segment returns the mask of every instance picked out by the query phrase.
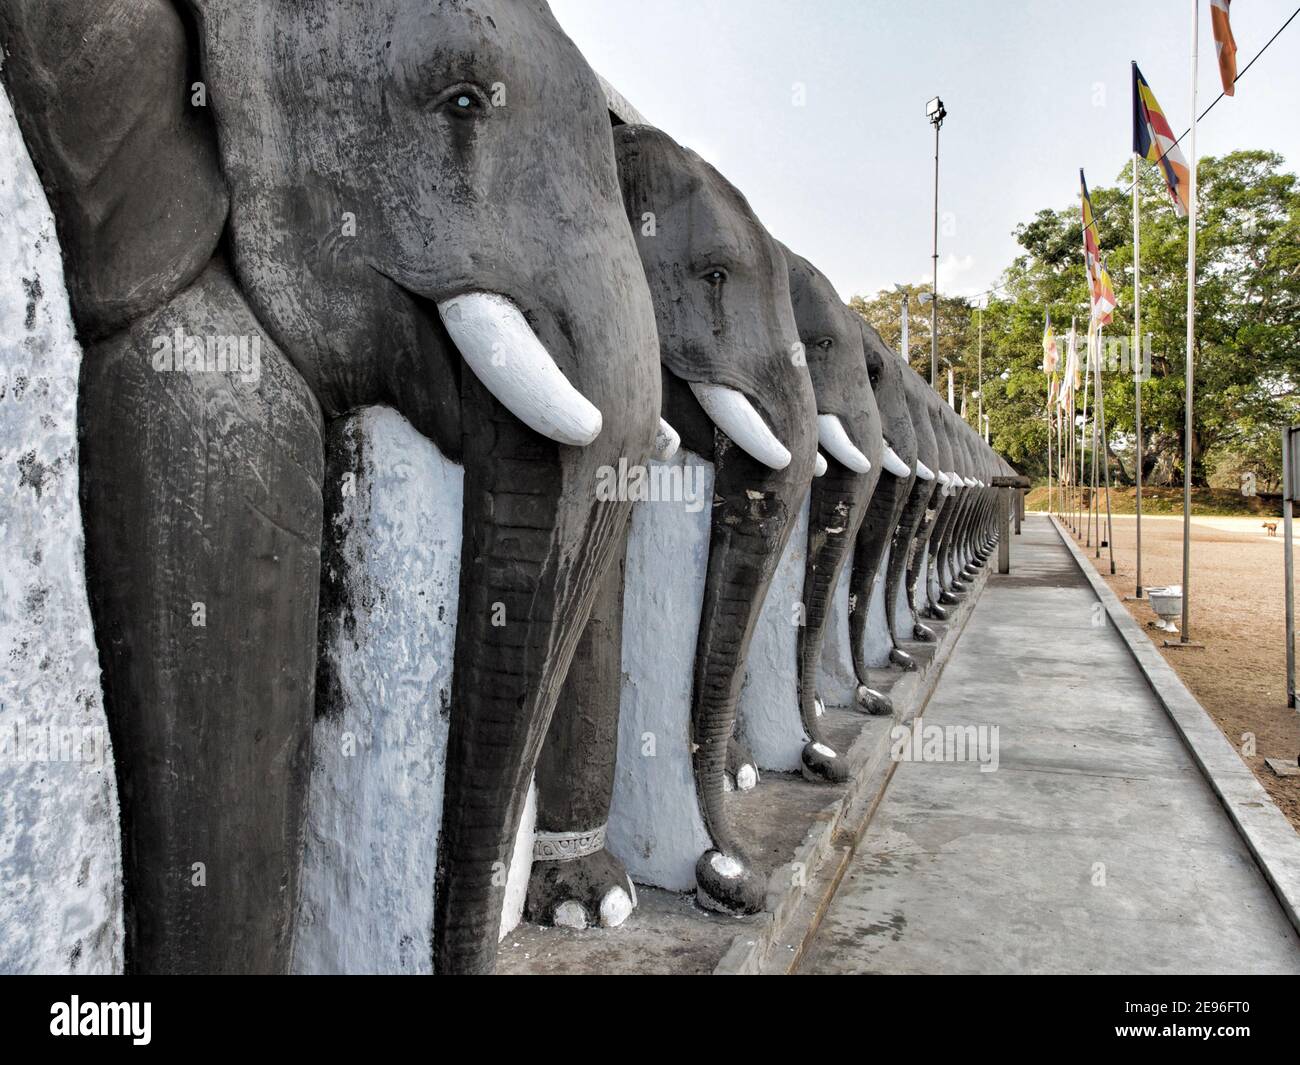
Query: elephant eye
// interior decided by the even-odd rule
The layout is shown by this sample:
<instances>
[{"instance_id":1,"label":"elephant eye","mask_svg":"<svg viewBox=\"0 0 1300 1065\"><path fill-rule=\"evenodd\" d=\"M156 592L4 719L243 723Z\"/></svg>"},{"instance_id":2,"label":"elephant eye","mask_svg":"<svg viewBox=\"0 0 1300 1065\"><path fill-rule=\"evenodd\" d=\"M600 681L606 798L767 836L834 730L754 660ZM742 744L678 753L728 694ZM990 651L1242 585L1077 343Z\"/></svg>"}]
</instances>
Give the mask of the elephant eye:
<instances>
[{"instance_id":1,"label":"elephant eye","mask_svg":"<svg viewBox=\"0 0 1300 1065\"><path fill-rule=\"evenodd\" d=\"M832 347L834 342L832 337L825 337L815 342L815 347L822 351L829 351Z\"/></svg>"},{"instance_id":2,"label":"elephant eye","mask_svg":"<svg viewBox=\"0 0 1300 1065\"><path fill-rule=\"evenodd\" d=\"M701 276L702 279L714 287L719 287L726 282L728 276L726 271L720 267L712 267L704 272Z\"/></svg>"},{"instance_id":3,"label":"elephant eye","mask_svg":"<svg viewBox=\"0 0 1300 1065\"><path fill-rule=\"evenodd\" d=\"M458 120L474 119L483 116L491 107L488 97L479 86L467 83L452 86L441 93L435 106L436 110Z\"/></svg>"}]
</instances>

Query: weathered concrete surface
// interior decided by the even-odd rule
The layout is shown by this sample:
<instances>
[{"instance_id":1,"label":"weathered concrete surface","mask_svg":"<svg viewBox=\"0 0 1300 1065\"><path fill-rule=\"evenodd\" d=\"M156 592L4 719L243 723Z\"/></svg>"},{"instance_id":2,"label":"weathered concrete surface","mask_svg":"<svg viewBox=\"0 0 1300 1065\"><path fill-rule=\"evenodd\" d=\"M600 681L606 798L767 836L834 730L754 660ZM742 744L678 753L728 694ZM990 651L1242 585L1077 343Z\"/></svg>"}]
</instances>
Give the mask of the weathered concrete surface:
<instances>
[{"instance_id":1,"label":"weathered concrete surface","mask_svg":"<svg viewBox=\"0 0 1300 1065\"><path fill-rule=\"evenodd\" d=\"M112 752L103 709L98 658L86 594L82 521L78 497L77 394L81 351L74 337L58 241L52 215L20 134L6 93L0 88L0 973L109 973L122 971L123 941L119 810Z\"/></svg>"},{"instance_id":2,"label":"weathered concrete surface","mask_svg":"<svg viewBox=\"0 0 1300 1065\"><path fill-rule=\"evenodd\" d=\"M373 407L352 416L330 431L335 442L328 476L341 478L340 506L327 533L327 584L341 591L325 608L322 629L322 677L327 679L314 726L310 794L292 967L296 973L431 973L435 870L442 813L460 572L462 471L390 407Z\"/></svg>"},{"instance_id":3,"label":"weathered concrete surface","mask_svg":"<svg viewBox=\"0 0 1300 1065\"><path fill-rule=\"evenodd\" d=\"M699 490L687 500L646 502L634 508L629 536L625 579L623 669L617 764L606 846L624 865L635 882L684 892L695 887L695 862L711 845L700 812L691 758L690 739L692 687L704 582L708 564L713 478L713 465L684 449L665 464L693 471L691 485Z\"/></svg>"},{"instance_id":4,"label":"weathered concrete surface","mask_svg":"<svg viewBox=\"0 0 1300 1065\"><path fill-rule=\"evenodd\" d=\"M809 526L809 502L805 501L770 586L753 635L745 665L745 678L738 705L738 732L748 744L759 769L771 771L800 772L801 753L808 740L800 715L797 677L799 622L802 615Z\"/></svg>"},{"instance_id":5,"label":"weathered concrete surface","mask_svg":"<svg viewBox=\"0 0 1300 1065\"><path fill-rule=\"evenodd\" d=\"M835 588L826 626L821 664L818 679L818 693L826 706L849 707L854 704L859 683L853 662L848 618L849 590L854 551L850 549Z\"/></svg>"},{"instance_id":6,"label":"weathered concrete surface","mask_svg":"<svg viewBox=\"0 0 1300 1065\"><path fill-rule=\"evenodd\" d=\"M973 762L902 762L800 967L810 973L1300 972L1300 943L1264 878L1087 584L1045 519L1031 519L1014 545L1012 574L992 577L924 715L926 725L999 727L999 769L985 773Z\"/></svg>"}]
</instances>

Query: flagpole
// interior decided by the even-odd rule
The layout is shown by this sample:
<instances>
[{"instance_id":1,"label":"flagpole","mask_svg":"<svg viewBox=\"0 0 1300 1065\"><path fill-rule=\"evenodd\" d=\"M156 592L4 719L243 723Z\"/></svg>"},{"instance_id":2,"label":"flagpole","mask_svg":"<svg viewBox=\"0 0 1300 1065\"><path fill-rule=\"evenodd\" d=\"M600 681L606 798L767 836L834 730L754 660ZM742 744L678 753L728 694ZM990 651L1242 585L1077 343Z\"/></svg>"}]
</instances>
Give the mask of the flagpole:
<instances>
[{"instance_id":1,"label":"flagpole","mask_svg":"<svg viewBox=\"0 0 1300 1065\"><path fill-rule=\"evenodd\" d=\"M1197 186L1198 164L1196 143L1198 106L1197 100L1199 27L1199 0L1193 0L1193 16L1191 62L1191 109L1188 247L1187 318L1185 373L1183 532L1182 612L1180 642L1189 643L1190 591L1191 499L1194 375L1193 363L1195 328L1195 305L1198 193Z\"/></svg>"},{"instance_id":2,"label":"flagpole","mask_svg":"<svg viewBox=\"0 0 1300 1065\"><path fill-rule=\"evenodd\" d=\"M1106 507L1107 529L1106 543L1108 547L1111 575L1115 574L1116 570L1114 558L1112 509L1111 510L1108 440L1104 409L1104 394L1102 378L1101 347L1102 328L1099 324L1097 333L1098 337L1097 382L1096 396L1098 416L1100 421L1101 453ZM1098 516L1098 535L1100 547L1100 503Z\"/></svg>"},{"instance_id":3,"label":"flagpole","mask_svg":"<svg viewBox=\"0 0 1300 1065\"><path fill-rule=\"evenodd\" d=\"M1092 427L1091 486L1089 521L1089 535L1088 544L1091 544L1091 534L1094 528L1097 535L1095 550L1095 557L1100 559L1100 532L1098 486L1098 414L1100 398L1100 350L1094 350L1090 355L1090 362L1096 385L1093 396ZM1092 330L1092 343L1095 349L1099 336L1098 327Z\"/></svg>"},{"instance_id":4,"label":"flagpole","mask_svg":"<svg viewBox=\"0 0 1300 1065\"><path fill-rule=\"evenodd\" d=\"M1140 324L1140 255L1139 192L1139 154L1135 151L1133 157L1133 212L1134 282L1133 309L1134 333L1133 357L1134 361L1135 416L1136 552L1136 578L1135 599L1143 598L1141 529L1142 525L1142 475L1143 447L1141 421L1142 350Z\"/></svg>"},{"instance_id":5,"label":"flagpole","mask_svg":"<svg viewBox=\"0 0 1300 1065\"><path fill-rule=\"evenodd\" d=\"M1080 427L1080 503L1084 528L1085 547L1091 545L1091 496L1085 501L1083 497L1084 488L1087 484L1086 476L1087 470L1086 466L1088 450L1087 434L1089 422L1089 391L1091 384L1091 330L1086 347L1084 370L1084 384L1083 421Z\"/></svg>"},{"instance_id":6,"label":"flagpole","mask_svg":"<svg viewBox=\"0 0 1300 1065\"><path fill-rule=\"evenodd\" d=\"M1049 400L1046 411L1047 425L1047 464L1049 495L1049 502L1048 511L1049 515L1054 513L1053 464L1053 449L1052 434L1054 417L1053 410L1054 401L1051 397L1051 390L1049 385Z\"/></svg>"}]
</instances>

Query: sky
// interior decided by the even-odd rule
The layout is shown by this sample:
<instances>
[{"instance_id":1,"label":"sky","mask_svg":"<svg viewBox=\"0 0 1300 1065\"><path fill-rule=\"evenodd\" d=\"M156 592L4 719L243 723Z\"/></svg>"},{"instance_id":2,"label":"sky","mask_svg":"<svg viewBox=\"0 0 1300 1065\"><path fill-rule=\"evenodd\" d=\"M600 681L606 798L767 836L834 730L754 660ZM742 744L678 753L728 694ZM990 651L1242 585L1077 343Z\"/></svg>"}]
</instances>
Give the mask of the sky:
<instances>
[{"instance_id":1,"label":"sky","mask_svg":"<svg viewBox=\"0 0 1300 1065\"><path fill-rule=\"evenodd\" d=\"M904 282L928 282L932 269L934 133L924 113L927 100L939 94L948 111L940 146L940 292L970 297L994 285L1019 250L1012 231L1044 207L1064 208L1077 201L1078 168L1085 167L1090 187L1115 184L1131 156L1130 60L1136 60L1177 133L1190 123L1191 4L1186 0L691 0L550 0L555 16L594 66L651 122L706 158L741 190L770 232L827 273L844 300ZM1300 16L1198 127L1198 155L1262 147L1281 153L1292 171L1300 167ZM1300 0L1240 0L1231 9L1241 69L1300 5ZM1221 89L1206 0L1201 0L1200 111Z\"/></svg>"}]
</instances>

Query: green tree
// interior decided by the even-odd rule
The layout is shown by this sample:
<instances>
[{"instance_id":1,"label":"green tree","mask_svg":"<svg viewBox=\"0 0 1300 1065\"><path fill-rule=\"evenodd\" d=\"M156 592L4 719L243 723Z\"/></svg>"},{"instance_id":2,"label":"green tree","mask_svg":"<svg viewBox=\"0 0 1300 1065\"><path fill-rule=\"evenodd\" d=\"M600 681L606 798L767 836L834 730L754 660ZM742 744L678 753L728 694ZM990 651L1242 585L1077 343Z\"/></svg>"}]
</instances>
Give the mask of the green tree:
<instances>
[{"instance_id":1,"label":"green tree","mask_svg":"<svg viewBox=\"0 0 1300 1065\"><path fill-rule=\"evenodd\" d=\"M1201 160L1192 474L1195 483L1234 481L1238 471L1253 470L1261 487L1274 486L1280 477L1278 435L1300 415L1300 186L1275 152L1244 151ZM1040 477L1046 473L1048 379L1041 370L1044 317L1049 311L1062 353L1072 318L1078 321L1081 348L1089 311L1078 199L1064 208L1041 210L1014 232L1023 252L1009 265L983 313L984 410L990 417L993 444L1024 472ZM1142 383L1144 476L1155 483L1181 483L1186 317L1186 220L1177 217L1158 170L1144 163L1140 168L1142 329L1150 349L1150 376ZM1132 480L1134 450L1134 366L1143 364L1132 343L1133 273L1131 167L1126 167L1119 186L1091 188L1102 249L1120 302L1112 323L1104 328L1103 386L1113 478ZM977 389L976 355L979 312L961 300L940 298L940 356L955 368L959 394ZM884 290L871 298L854 297L852 305L898 346L899 294ZM910 326L912 365L929 377L929 315L913 297Z\"/></svg>"}]
</instances>

